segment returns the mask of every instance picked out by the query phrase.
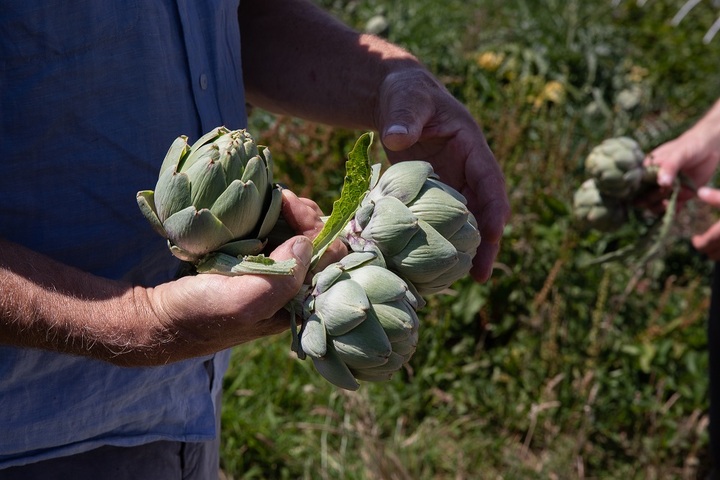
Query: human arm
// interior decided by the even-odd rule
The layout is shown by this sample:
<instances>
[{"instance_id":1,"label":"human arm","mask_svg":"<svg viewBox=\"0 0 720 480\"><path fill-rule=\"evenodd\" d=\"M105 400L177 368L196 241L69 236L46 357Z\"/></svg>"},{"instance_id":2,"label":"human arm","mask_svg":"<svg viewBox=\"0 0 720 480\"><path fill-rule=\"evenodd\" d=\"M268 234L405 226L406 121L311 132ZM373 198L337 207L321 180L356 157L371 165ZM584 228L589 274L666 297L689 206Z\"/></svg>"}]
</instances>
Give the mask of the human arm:
<instances>
[{"instance_id":1,"label":"human arm","mask_svg":"<svg viewBox=\"0 0 720 480\"><path fill-rule=\"evenodd\" d=\"M268 276L250 275L235 277L207 274L185 277L149 289L98 277L60 263L23 247L0 239L0 343L13 346L38 348L91 357L127 366L157 365L211 353L264 336L281 332L290 328L289 318L283 307L298 291L306 275L312 248L309 238L323 226L313 203L299 199L289 192L284 192L283 214L294 231L304 234L289 239L269 255L276 260L296 259L297 266L292 276Z\"/></svg>"},{"instance_id":2,"label":"human arm","mask_svg":"<svg viewBox=\"0 0 720 480\"><path fill-rule=\"evenodd\" d=\"M698 187L697 196L700 200L712 206L720 208L720 190L705 186L715 172L720 161L720 100L718 100L700 120L678 137L657 147L647 157L646 164L658 165L658 184L661 188L668 189L680 173ZM720 260L720 221L703 232L692 237L693 246L714 260ZM691 198L695 193L686 190L682 192L681 202Z\"/></svg>"},{"instance_id":3,"label":"human arm","mask_svg":"<svg viewBox=\"0 0 720 480\"><path fill-rule=\"evenodd\" d=\"M430 162L443 181L459 190L468 199L468 207L477 219L482 239L471 273L476 280L483 281L489 277L510 209L502 173L479 127L471 115L413 55L377 37L355 32L307 0L242 1L239 12L246 96L251 103L269 110L338 126L378 131L390 161L423 160Z\"/></svg>"}]
</instances>

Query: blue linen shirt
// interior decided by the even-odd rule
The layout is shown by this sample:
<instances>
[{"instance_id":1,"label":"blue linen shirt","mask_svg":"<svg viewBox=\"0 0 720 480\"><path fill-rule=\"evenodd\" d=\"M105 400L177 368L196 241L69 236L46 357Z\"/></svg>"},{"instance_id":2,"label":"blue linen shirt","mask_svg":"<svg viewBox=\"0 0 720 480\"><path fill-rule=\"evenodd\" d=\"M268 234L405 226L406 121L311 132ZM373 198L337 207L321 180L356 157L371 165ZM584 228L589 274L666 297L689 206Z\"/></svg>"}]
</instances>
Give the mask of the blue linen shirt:
<instances>
[{"instance_id":1,"label":"blue linen shirt","mask_svg":"<svg viewBox=\"0 0 720 480\"><path fill-rule=\"evenodd\" d=\"M246 124L237 11L239 0L3 0L0 4L0 212L0 235L65 263L100 276L151 286L170 279L178 268L163 239L155 234L140 213L135 200L136 191L154 188L160 164L171 142L181 133L193 140L218 125L241 129ZM216 435L214 396L219 391L229 352L154 368L122 368L92 359L0 345L0 469L84 451L103 445L132 446L160 439L195 441L211 439Z\"/></svg>"}]
</instances>

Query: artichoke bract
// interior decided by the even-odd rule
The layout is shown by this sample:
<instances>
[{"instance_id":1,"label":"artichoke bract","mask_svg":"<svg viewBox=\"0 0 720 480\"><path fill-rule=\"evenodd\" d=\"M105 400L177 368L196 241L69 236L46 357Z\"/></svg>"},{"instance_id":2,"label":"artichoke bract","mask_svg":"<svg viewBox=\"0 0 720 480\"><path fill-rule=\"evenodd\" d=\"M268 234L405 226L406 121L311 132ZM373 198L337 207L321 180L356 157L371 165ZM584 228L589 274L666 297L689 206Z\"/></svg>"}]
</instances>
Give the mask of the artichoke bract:
<instances>
[{"instance_id":1,"label":"artichoke bract","mask_svg":"<svg viewBox=\"0 0 720 480\"><path fill-rule=\"evenodd\" d=\"M312 289L305 302L305 317L297 350L299 358L310 357L319 373L336 386L355 391L359 386L357 380L370 381L389 380L414 354L418 340L418 319L416 311L421 300L414 295L406 282L385 267L381 258L371 252L353 252L315 275L312 282Z\"/></svg>"},{"instance_id":2,"label":"artichoke bract","mask_svg":"<svg viewBox=\"0 0 720 480\"><path fill-rule=\"evenodd\" d=\"M586 227L606 232L614 231L624 224L628 216L627 208L619 199L603 195L598 188L596 179L592 178L584 181L574 194L573 201L573 212L575 217Z\"/></svg>"},{"instance_id":3,"label":"artichoke bract","mask_svg":"<svg viewBox=\"0 0 720 480\"><path fill-rule=\"evenodd\" d=\"M629 198L637 192L643 179L644 172L642 163L645 155L637 142L630 137L616 137L607 139L592 149L585 161L585 167L590 174L597 182L597 187L604 195L622 199Z\"/></svg>"},{"instance_id":4,"label":"artichoke bract","mask_svg":"<svg viewBox=\"0 0 720 480\"><path fill-rule=\"evenodd\" d=\"M346 239L354 251L380 251L389 269L397 273L404 279L411 283L420 295L435 293L443 290L468 273L481 239L476 220L468 209L463 195L440 181L429 163L422 161L405 161L390 166L367 194L347 228Z\"/></svg>"},{"instance_id":5,"label":"artichoke bract","mask_svg":"<svg viewBox=\"0 0 720 480\"><path fill-rule=\"evenodd\" d=\"M256 144L251 135L245 130L230 130L224 127L218 127L203 136L190 147L184 135L177 138L170 147L162 164L155 190L138 191L137 201L142 213L158 233L167 239L171 253L182 260L195 263L211 252L220 252L234 256L257 255L265 245L265 239L279 217L281 206L281 193L279 187L273 184L271 155L267 148Z\"/></svg>"}]
</instances>

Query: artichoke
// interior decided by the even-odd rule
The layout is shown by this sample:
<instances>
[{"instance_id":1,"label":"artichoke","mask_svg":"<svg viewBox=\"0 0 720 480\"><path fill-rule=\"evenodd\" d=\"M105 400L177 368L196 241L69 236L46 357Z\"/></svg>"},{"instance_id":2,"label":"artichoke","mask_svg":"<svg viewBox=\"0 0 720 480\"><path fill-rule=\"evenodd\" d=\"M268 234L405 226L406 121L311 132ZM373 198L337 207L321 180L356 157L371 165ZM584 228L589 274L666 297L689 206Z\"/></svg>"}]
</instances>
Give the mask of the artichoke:
<instances>
[{"instance_id":1,"label":"artichoke","mask_svg":"<svg viewBox=\"0 0 720 480\"><path fill-rule=\"evenodd\" d=\"M306 299L304 307L305 315L299 343L295 348L300 358L310 357L319 373L336 386L355 391L359 386L357 380L370 381L389 380L411 357L415 351L418 339L418 318L415 310L423 303L411 291L406 282L385 267L381 258L371 252L353 252L315 275L312 281L312 289Z\"/></svg>"},{"instance_id":2,"label":"artichoke","mask_svg":"<svg viewBox=\"0 0 720 480\"><path fill-rule=\"evenodd\" d=\"M596 179L592 178L586 180L575 193L573 199L574 215L584 226L606 232L614 231L626 222L628 215L627 209L621 200L602 194L598 188Z\"/></svg>"},{"instance_id":3,"label":"artichoke","mask_svg":"<svg viewBox=\"0 0 720 480\"><path fill-rule=\"evenodd\" d=\"M597 183L597 187L604 195L624 199L632 197L638 190L643 179L643 164L644 154L637 142L629 137L618 137L605 140L591 151L585 161L585 166L587 170Z\"/></svg>"},{"instance_id":4,"label":"artichoke","mask_svg":"<svg viewBox=\"0 0 720 480\"><path fill-rule=\"evenodd\" d=\"M423 161L409 161L398 163L388 168L364 199L347 228L346 240L354 251L379 251L383 256L388 268L412 284L420 295L435 293L444 289L469 272L480 240L476 220L466 207L466 199L457 191L439 181L430 164Z\"/></svg>"},{"instance_id":5,"label":"artichoke","mask_svg":"<svg viewBox=\"0 0 720 480\"><path fill-rule=\"evenodd\" d=\"M138 191L137 201L142 213L158 233L167 239L170 250L178 258L195 264L212 251L237 256L258 254L266 244L264 240L278 219L281 207L281 193L279 187L273 184L271 155L268 149L258 145L247 131L218 127L200 138L190 147L185 136L180 136L171 145L162 164L155 190Z\"/></svg>"}]
</instances>

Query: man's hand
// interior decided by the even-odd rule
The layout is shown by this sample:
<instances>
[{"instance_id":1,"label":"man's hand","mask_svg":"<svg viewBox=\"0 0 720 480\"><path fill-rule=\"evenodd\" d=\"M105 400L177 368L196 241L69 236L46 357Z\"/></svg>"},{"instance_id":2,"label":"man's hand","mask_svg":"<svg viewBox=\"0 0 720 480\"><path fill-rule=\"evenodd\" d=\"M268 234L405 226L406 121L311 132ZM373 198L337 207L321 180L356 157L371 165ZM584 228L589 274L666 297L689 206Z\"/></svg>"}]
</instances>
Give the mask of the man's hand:
<instances>
[{"instance_id":1,"label":"man's hand","mask_svg":"<svg viewBox=\"0 0 720 480\"><path fill-rule=\"evenodd\" d=\"M213 352L265 336L282 332L290 328L290 316L284 307L299 291L302 285L310 280L309 269L312 253L312 240L322 228L321 211L313 200L298 197L288 190L283 190L283 217L297 234L274 249L269 256L277 261L294 259L297 265L292 275L245 275L234 277L210 274L205 274L182 278L160 286L150 291L148 297L160 321L160 329L168 334L177 352L167 351L169 359L173 359ZM327 263L337 260L346 253L341 244L337 242L322 259Z\"/></svg>"},{"instance_id":2,"label":"man's hand","mask_svg":"<svg viewBox=\"0 0 720 480\"><path fill-rule=\"evenodd\" d=\"M7 345L36 348L91 357L126 366L157 365L212 353L264 336L282 332L290 327L289 316L284 307L299 291L307 276L312 254L311 238L322 228L321 212L315 203L286 191L283 200L283 215L297 234L280 245L268 255L275 260L296 260L296 268L291 276L249 275L234 277L212 274L188 276L149 289L99 277L62 264L25 248L0 239L0 341ZM345 253L342 249L331 249L327 261L334 261Z\"/></svg>"},{"instance_id":3,"label":"man's hand","mask_svg":"<svg viewBox=\"0 0 720 480\"><path fill-rule=\"evenodd\" d=\"M504 227L510 215L509 201L506 194L504 177L479 127L467 109L451 96L449 92L423 69L409 69L389 75L381 87L376 116L377 127L390 161L423 160L430 162L442 181L455 188L466 197L469 209L477 219L481 237L481 242L474 260L471 274L476 281L486 281L491 274L494 260L497 254Z\"/></svg>"}]
</instances>

